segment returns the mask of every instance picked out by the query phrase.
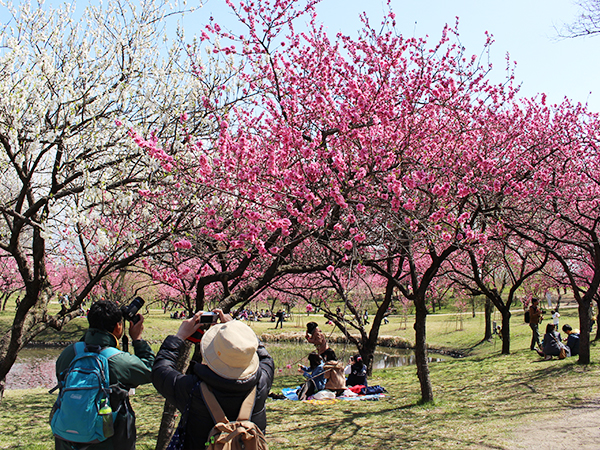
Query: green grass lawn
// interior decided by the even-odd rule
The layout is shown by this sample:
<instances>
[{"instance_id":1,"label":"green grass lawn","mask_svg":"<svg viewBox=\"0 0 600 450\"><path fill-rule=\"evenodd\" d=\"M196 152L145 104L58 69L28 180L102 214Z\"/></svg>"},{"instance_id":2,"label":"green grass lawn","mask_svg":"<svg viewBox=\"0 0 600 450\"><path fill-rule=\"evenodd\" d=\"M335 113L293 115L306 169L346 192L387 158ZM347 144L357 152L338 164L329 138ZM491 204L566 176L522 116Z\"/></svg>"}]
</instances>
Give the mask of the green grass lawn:
<instances>
[{"instance_id":1,"label":"green grass lawn","mask_svg":"<svg viewBox=\"0 0 600 450\"><path fill-rule=\"evenodd\" d=\"M388 397L379 401L341 402L319 405L299 402L268 400L268 437L270 448L275 450L302 449L317 447L331 449L394 449L403 448L426 449L505 448L506 440L519 425L537 422L547 416L565 414L567 410L599 396L600 352L596 343L592 343L591 356L593 363L587 366L579 366L576 359L542 361L536 353L529 350L531 333L520 312L512 317L512 355L500 355L501 343L497 336L491 342L480 342L483 335L483 315L464 315L462 321L454 314L428 316L427 334L429 345L435 348L460 350L466 357L430 364L430 372L435 400L433 404L419 405L420 392L415 367L409 366L375 371L369 384L382 384L388 391ZM41 389L7 391L0 409L0 448L50 449L53 443L47 420L55 396ZM137 415L138 431L138 449L154 449L163 402L152 386L141 386L132 400ZM303 335L306 321L317 320L328 337L336 333L321 316L296 315L275 333L273 322L251 323L258 335ZM170 319L158 311L151 311L146 320L146 336L157 347L164 337L177 329L178 321ZM411 322L405 330L399 317L392 317L390 324L382 326L381 335L402 337L411 342L414 338ZM312 349L305 343L296 350L286 347L284 351L271 344L277 368L282 368L287 361ZM85 319L78 319L59 334L48 334L44 339L67 340L64 336L78 336L85 327ZM285 370L275 378L273 390L299 385L302 378ZM568 323L578 328L577 309L563 309L560 324Z\"/></svg>"}]
</instances>

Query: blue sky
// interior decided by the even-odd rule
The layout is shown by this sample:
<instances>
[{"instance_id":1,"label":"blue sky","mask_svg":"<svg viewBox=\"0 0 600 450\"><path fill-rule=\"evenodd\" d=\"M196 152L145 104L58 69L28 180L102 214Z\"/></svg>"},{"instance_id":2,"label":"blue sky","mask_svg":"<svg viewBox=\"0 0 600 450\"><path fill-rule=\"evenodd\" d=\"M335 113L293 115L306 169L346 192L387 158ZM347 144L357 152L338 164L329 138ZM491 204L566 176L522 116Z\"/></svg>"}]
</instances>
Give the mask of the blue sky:
<instances>
[{"instance_id":1,"label":"blue sky","mask_svg":"<svg viewBox=\"0 0 600 450\"><path fill-rule=\"evenodd\" d=\"M542 92L546 93L550 103L560 102L565 96L577 102L587 103L592 111L600 112L600 35L595 38L558 39L556 29L577 17L578 7L570 0L391 0L391 6L396 14L397 28L403 35L419 37L428 35L431 43L439 39L444 23L454 24L458 15L460 22L459 28L461 41L469 54L480 54L485 40L485 31L491 32L495 40L491 52L491 59L494 66L492 78L501 82L505 75L505 57L508 52L511 60L517 62L516 79L522 86L521 95L532 96ZM319 17L333 35L339 31L351 35L361 26L359 15L365 10L372 24L379 23L386 8L386 2L379 0L323 0L318 7ZM223 13L223 0L209 0L198 13L206 17L213 12L216 17Z\"/></svg>"},{"instance_id":2,"label":"blue sky","mask_svg":"<svg viewBox=\"0 0 600 450\"><path fill-rule=\"evenodd\" d=\"M505 77L505 57L508 52L512 60L517 62L516 79L522 86L521 95L532 96L542 92L547 94L550 103L560 102L565 96L577 102L587 103L591 111L600 112L600 35L595 38L558 39L555 28L573 20L577 15L578 7L570 0L391 0L392 8L396 14L397 28L405 36L421 37L428 35L431 43L438 41L445 23L454 24L457 15L460 20L460 39L469 54L480 54L484 43L486 30L494 36L491 58L493 64L492 79L499 82ZM372 24L379 23L387 6L383 0L322 0L318 7L319 18L333 35L339 31L351 35L360 28L359 14L365 10ZM218 21L229 16L224 0L207 0L204 6L185 20L187 38L200 31L202 25L212 13ZM82 0L77 2L78 8L82 8L89 2ZM6 20L5 12L0 6L0 20ZM61 3L56 0L48 0L47 3ZM196 0L188 0L188 5L193 5Z\"/></svg>"}]
</instances>

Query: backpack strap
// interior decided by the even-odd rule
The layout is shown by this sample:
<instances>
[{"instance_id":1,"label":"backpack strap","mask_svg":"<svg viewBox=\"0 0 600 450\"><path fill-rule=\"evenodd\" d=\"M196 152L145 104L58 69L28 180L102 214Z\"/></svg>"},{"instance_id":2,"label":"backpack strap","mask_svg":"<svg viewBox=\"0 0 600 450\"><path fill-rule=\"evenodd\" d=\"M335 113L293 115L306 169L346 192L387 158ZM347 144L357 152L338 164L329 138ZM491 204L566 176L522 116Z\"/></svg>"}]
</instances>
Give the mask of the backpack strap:
<instances>
[{"instance_id":1,"label":"backpack strap","mask_svg":"<svg viewBox=\"0 0 600 450\"><path fill-rule=\"evenodd\" d=\"M86 346L85 342L81 341L79 341L75 343L73 349L74 347L75 356L77 356L85 352L85 348Z\"/></svg>"},{"instance_id":2,"label":"backpack strap","mask_svg":"<svg viewBox=\"0 0 600 450\"><path fill-rule=\"evenodd\" d=\"M99 353L101 354L107 359L109 359L114 356L123 352L114 347L106 347Z\"/></svg>"},{"instance_id":3,"label":"backpack strap","mask_svg":"<svg viewBox=\"0 0 600 450\"><path fill-rule=\"evenodd\" d=\"M256 384L251 391L247 396L241 406L239 414L237 420L240 421L246 421L250 420L254 406L256 395L256 391L257 389Z\"/></svg>"},{"instance_id":4,"label":"backpack strap","mask_svg":"<svg viewBox=\"0 0 600 450\"><path fill-rule=\"evenodd\" d=\"M114 347L109 346L103 348L99 353L103 355L107 359L109 359L117 354L122 353L122 351ZM82 341L79 341L74 344L75 357L86 352L86 343ZM99 346L95 348L99 348Z\"/></svg>"},{"instance_id":5,"label":"backpack strap","mask_svg":"<svg viewBox=\"0 0 600 450\"><path fill-rule=\"evenodd\" d=\"M205 382L202 382L200 386L201 386L201 393L204 401L215 423L228 423L229 421L222 409L220 405L212 392Z\"/></svg>"},{"instance_id":6,"label":"backpack strap","mask_svg":"<svg viewBox=\"0 0 600 450\"><path fill-rule=\"evenodd\" d=\"M201 392L205 403L215 423L228 423L229 421L213 393L207 385L203 381L201 384ZM254 406L256 395L256 384L247 396L246 396L242 404L236 421L246 421L250 420Z\"/></svg>"}]
</instances>

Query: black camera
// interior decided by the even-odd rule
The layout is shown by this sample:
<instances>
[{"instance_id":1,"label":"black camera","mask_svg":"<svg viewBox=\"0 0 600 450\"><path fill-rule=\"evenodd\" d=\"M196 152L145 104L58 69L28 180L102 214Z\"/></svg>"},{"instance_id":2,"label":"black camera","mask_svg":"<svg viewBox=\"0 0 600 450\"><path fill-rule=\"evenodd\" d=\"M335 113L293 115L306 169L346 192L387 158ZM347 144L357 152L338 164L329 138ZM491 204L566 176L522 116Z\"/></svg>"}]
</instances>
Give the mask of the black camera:
<instances>
[{"instance_id":1,"label":"black camera","mask_svg":"<svg viewBox=\"0 0 600 450\"><path fill-rule=\"evenodd\" d=\"M140 320L141 316L138 312L144 304L145 302L141 297L137 297L127 306L122 306L121 309L124 319L129 321L135 324Z\"/></svg>"},{"instance_id":2,"label":"black camera","mask_svg":"<svg viewBox=\"0 0 600 450\"><path fill-rule=\"evenodd\" d=\"M196 343L200 342L205 331L211 325L217 322L218 318L218 314L213 312L203 312L200 316L199 322L201 326L198 330L194 332L191 336L187 338L190 342Z\"/></svg>"},{"instance_id":3,"label":"black camera","mask_svg":"<svg viewBox=\"0 0 600 450\"><path fill-rule=\"evenodd\" d=\"M202 324L211 324L216 323L216 322L218 318L218 314L214 312L203 312L200 316L200 321L198 321Z\"/></svg>"}]
</instances>

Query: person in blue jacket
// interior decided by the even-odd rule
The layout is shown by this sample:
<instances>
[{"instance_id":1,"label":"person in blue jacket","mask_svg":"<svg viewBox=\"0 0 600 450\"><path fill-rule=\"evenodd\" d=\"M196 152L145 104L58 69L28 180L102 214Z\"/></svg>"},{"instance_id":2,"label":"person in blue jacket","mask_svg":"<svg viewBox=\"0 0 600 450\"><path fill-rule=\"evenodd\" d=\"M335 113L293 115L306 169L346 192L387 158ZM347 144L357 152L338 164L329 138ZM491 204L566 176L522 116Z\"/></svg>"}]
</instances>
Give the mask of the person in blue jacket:
<instances>
[{"instance_id":1,"label":"person in blue jacket","mask_svg":"<svg viewBox=\"0 0 600 450\"><path fill-rule=\"evenodd\" d=\"M298 371L302 373L307 380L298 390L297 393L299 399L304 400L319 391L325 389L326 381L324 374L324 364L320 356L317 353L313 352L308 355L309 367L298 364Z\"/></svg>"}]
</instances>

